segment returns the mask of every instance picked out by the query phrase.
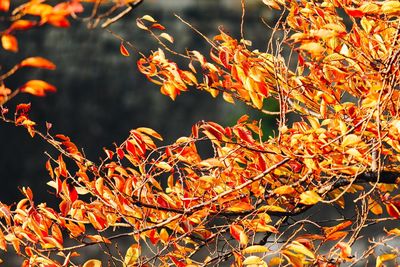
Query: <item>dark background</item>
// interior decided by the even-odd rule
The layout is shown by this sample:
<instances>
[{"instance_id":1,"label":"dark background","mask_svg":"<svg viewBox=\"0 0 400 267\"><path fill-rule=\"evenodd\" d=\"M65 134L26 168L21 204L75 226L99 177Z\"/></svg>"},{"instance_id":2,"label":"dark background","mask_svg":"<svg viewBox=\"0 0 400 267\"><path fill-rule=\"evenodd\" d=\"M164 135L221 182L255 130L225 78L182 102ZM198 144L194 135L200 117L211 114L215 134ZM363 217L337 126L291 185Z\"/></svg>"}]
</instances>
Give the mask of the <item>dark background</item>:
<instances>
[{"instance_id":1,"label":"dark background","mask_svg":"<svg viewBox=\"0 0 400 267\"><path fill-rule=\"evenodd\" d=\"M21 70L5 82L9 88L17 88L30 79L44 79L58 88L58 92L43 98L37 98L30 95L20 95L7 104L11 111L17 103L32 103L31 117L43 128L46 121L53 123L52 134L62 133L70 137L90 160L95 161L104 156L103 147L113 148L113 142L120 143L129 135L129 130L138 127L150 127L159 132L167 144L183 135L189 135L192 124L202 120L210 120L226 125L231 125L244 113L251 114L253 119L263 119L264 128L267 134L272 134L272 130L275 126L275 118L267 117L240 104L232 105L223 101L221 96L214 100L208 93L193 90L182 94L174 101L160 94L159 87L149 82L136 68L137 54L131 50L131 57L123 57L119 51L120 41L102 28L88 29L86 21L71 21L71 27L66 29L55 28L48 26L17 33L20 49L17 54L1 51L0 55L3 72L7 70L22 59L32 56L42 56L54 62L58 66L55 71L28 69ZM146 14L151 15L167 28L167 32L175 38L174 49L183 53L186 49L197 50L208 56L210 46L199 36L173 16L175 12L207 36L211 38L218 33L218 27L223 26L225 30L235 37L239 38L241 15L240 0L204 0L166 1L146 0L140 6L123 19L112 25L109 29L135 45L138 49L147 54L152 49L157 49L157 43L145 32L137 29L135 19ZM49 178L44 166L47 157L43 152L48 151L54 156L58 155L51 147L38 137L32 139L25 129L1 123L0 128L1 147L0 156L0 175L2 183L0 190L0 201L7 203L15 201L21 197L18 187L29 186L34 190L37 201L46 201L48 187L45 185ZM258 1L246 1L245 37L253 41L253 49L265 50L269 39L269 30L261 21L261 16L272 25L275 18L270 9ZM1 22L1 30L7 27L7 23ZM182 66L187 66L187 62L181 62Z\"/></svg>"}]
</instances>

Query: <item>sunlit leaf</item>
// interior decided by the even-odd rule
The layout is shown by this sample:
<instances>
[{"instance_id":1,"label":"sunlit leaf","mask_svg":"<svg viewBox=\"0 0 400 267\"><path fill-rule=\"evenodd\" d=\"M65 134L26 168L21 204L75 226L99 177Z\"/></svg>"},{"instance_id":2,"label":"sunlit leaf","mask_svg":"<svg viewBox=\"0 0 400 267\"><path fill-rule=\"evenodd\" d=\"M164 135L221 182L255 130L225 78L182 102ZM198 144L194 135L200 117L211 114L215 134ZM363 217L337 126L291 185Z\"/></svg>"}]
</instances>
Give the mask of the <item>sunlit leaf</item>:
<instances>
[{"instance_id":1,"label":"sunlit leaf","mask_svg":"<svg viewBox=\"0 0 400 267\"><path fill-rule=\"evenodd\" d=\"M314 191L306 191L300 194L300 203L304 204L305 205L313 205L317 203L323 199Z\"/></svg>"},{"instance_id":2,"label":"sunlit leaf","mask_svg":"<svg viewBox=\"0 0 400 267\"><path fill-rule=\"evenodd\" d=\"M150 22L155 23L156 21L152 16L148 15L145 15L141 18L144 20L146 20Z\"/></svg>"},{"instance_id":3,"label":"sunlit leaf","mask_svg":"<svg viewBox=\"0 0 400 267\"><path fill-rule=\"evenodd\" d=\"M37 96L41 97L45 96L48 92L54 92L56 91L56 87L44 81L40 80L30 80L21 87L20 90L22 92L31 94Z\"/></svg>"},{"instance_id":4,"label":"sunlit leaf","mask_svg":"<svg viewBox=\"0 0 400 267\"><path fill-rule=\"evenodd\" d=\"M48 60L44 58L40 57L31 57L23 60L19 65L22 67L33 67L47 69L53 70L56 68L55 64Z\"/></svg>"},{"instance_id":5,"label":"sunlit leaf","mask_svg":"<svg viewBox=\"0 0 400 267\"><path fill-rule=\"evenodd\" d=\"M164 32L159 35L160 37L165 39L171 43L174 43L174 38L170 35Z\"/></svg>"},{"instance_id":6,"label":"sunlit leaf","mask_svg":"<svg viewBox=\"0 0 400 267\"><path fill-rule=\"evenodd\" d=\"M384 266L383 263L384 262L396 259L399 256L396 254L382 254L377 257L376 263L376 267L380 267Z\"/></svg>"},{"instance_id":7,"label":"sunlit leaf","mask_svg":"<svg viewBox=\"0 0 400 267\"><path fill-rule=\"evenodd\" d=\"M305 255L306 256L312 259L315 259L315 256L313 252L311 251L305 246L299 242L295 241L294 241L286 246L286 250L290 250L296 253Z\"/></svg>"},{"instance_id":8,"label":"sunlit leaf","mask_svg":"<svg viewBox=\"0 0 400 267\"><path fill-rule=\"evenodd\" d=\"M132 265L136 264L137 260L139 259L140 253L140 246L137 244L132 244L128 249L125 255L124 263L128 266L132 266Z\"/></svg>"},{"instance_id":9,"label":"sunlit leaf","mask_svg":"<svg viewBox=\"0 0 400 267\"><path fill-rule=\"evenodd\" d=\"M299 49L304 50L308 52L312 55L314 56L318 56L324 52L325 50L325 48L319 43L314 42L311 42L303 44L299 47Z\"/></svg>"},{"instance_id":10,"label":"sunlit leaf","mask_svg":"<svg viewBox=\"0 0 400 267\"><path fill-rule=\"evenodd\" d=\"M253 245L251 246L250 246L242 250L242 251L244 254L257 253L262 253L267 252L270 250L265 246L257 245Z\"/></svg>"},{"instance_id":11,"label":"sunlit leaf","mask_svg":"<svg viewBox=\"0 0 400 267\"><path fill-rule=\"evenodd\" d=\"M3 34L1 37L1 42L4 49L13 52L17 52L18 50L18 42L14 35L8 34Z\"/></svg>"},{"instance_id":12,"label":"sunlit leaf","mask_svg":"<svg viewBox=\"0 0 400 267\"><path fill-rule=\"evenodd\" d=\"M257 256L250 256L246 258L245 258L243 262L243 265L262 266L267 266L266 262L261 258Z\"/></svg>"},{"instance_id":13,"label":"sunlit leaf","mask_svg":"<svg viewBox=\"0 0 400 267\"><path fill-rule=\"evenodd\" d=\"M350 135L346 135L343 139L342 144L343 147L351 146L359 143L360 141L361 143L361 139L358 135L354 134L348 134Z\"/></svg>"}]
</instances>

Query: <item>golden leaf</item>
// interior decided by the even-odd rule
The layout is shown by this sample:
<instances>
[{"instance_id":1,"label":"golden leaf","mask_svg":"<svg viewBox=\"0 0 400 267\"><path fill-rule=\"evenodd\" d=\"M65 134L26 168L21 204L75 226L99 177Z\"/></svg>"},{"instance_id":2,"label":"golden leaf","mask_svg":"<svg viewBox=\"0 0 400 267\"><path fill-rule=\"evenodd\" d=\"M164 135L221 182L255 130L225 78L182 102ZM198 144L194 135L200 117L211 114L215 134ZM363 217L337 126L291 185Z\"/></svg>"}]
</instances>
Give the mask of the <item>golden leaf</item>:
<instances>
[{"instance_id":1,"label":"golden leaf","mask_svg":"<svg viewBox=\"0 0 400 267\"><path fill-rule=\"evenodd\" d=\"M250 246L246 248L242 251L244 254L259 253L269 252L268 251L270 250L266 247L261 245L252 245L254 246Z\"/></svg>"},{"instance_id":2,"label":"golden leaf","mask_svg":"<svg viewBox=\"0 0 400 267\"><path fill-rule=\"evenodd\" d=\"M313 252L309 250L309 249L299 242L295 241L293 241L293 242L285 247L287 248L285 249L290 250L298 254L302 254L312 259L315 259L315 256Z\"/></svg>"},{"instance_id":3,"label":"golden leaf","mask_svg":"<svg viewBox=\"0 0 400 267\"><path fill-rule=\"evenodd\" d=\"M257 256L250 256L246 258L243 262L244 265L261 266L267 266L267 265L262 258L261 258Z\"/></svg>"},{"instance_id":4,"label":"golden leaf","mask_svg":"<svg viewBox=\"0 0 400 267\"><path fill-rule=\"evenodd\" d=\"M304 204L305 205L313 205L317 203L323 199L314 191L304 191L300 196L300 203Z\"/></svg>"},{"instance_id":5,"label":"golden leaf","mask_svg":"<svg viewBox=\"0 0 400 267\"><path fill-rule=\"evenodd\" d=\"M400 12L400 1L387 1L383 3L381 7L381 12L385 14L389 14L391 15Z\"/></svg>"},{"instance_id":6,"label":"golden leaf","mask_svg":"<svg viewBox=\"0 0 400 267\"><path fill-rule=\"evenodd\" d=\"M357 144L357 143L361 142L361 138L358 135L354 134L348 134L350 135L346 135L343 139L342 143L342 147L345 147Z\"/></svg>"},{"instance_id":7,"label":"golden leaf","mask_svg":"<svg viewBox=\"0 0 400 267\"><path fill-rule=\"evenodd\" d=\"M135 265L138 259L139 259L140 253L140 249L139 244L132 244L128 249L125 256L124 262L127 267Z\"/></svg>"}]
</instances>

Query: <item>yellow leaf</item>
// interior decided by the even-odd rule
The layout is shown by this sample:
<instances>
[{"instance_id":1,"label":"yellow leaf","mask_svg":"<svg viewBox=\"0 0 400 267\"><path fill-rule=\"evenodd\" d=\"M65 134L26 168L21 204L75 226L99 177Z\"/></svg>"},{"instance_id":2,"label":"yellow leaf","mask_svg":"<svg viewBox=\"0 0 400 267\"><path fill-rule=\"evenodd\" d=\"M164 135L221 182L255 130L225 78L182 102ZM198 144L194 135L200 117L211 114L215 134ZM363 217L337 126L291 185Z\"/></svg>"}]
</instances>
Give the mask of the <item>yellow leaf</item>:
<instances>
[{"instance_id":1,"label":"yellow leaf","mask_svg":"<svg viewBox=\"0 0 400 267\"><path fill-rule=\"evenodd\" d=\"M265 206L261 206L258 210L260 211L264 211L269 212L267 211L274 212L285 212L287 211L283 208L278 206L268 205L263 205Z\"/></svg>"},{"instance_id":2,"label":"yellow leaf","mask_svg":"<svg viewBox=\"0 0 400 267\"><path fill-rule=\"evenodd\" d=\"M273 190L274 193L279 195L283 195L292 194L297 191L291 186L287 185L282 185L284 186L281 186Z\"/></svg>"},{"instance_id":3,"label":"yellow leaf","mask_svg":"<svg viewBox=\"0 0 400 267\"><path fill-rule=\"evenodd\" d=\"M170 171L172 170L172 166L170 165L166 162L159 162L155 164L157 167L166 171Z\"/></svg>"},{"instance_id":4,"label":"yellow leaf","mask_svg":"<svg viewBox=\"0 0 400 267\"><path fill-rule=\"evenodd\" d=\"M252 245L254 246L250 246L246 248L242 251L244 254L257 253L262 253L267 252L270 250L267 247L259 245Z\"/></svg>"},{"instance_id":5,"label":"yellow leaf","mask_svg":"<svg viewBox=\"0 0 400 267\"><path fill-rule=\"evenodd\" d=\"M342 55L338 53L332 53L334 54L330 54L324 58L324 62L327 62L338 61L346 58Z\"/></svg>"},{"instance_id":6,"label":"yellow leaf","mask_svg":"<svg viewBox=\"0 0 400 267\"><path fill-rule=\"evenodd\" d=\"M140 253L140 249L139 244L132 244L128 249L125 256L124 262L126 266L131 266L135 265L138 259L139 259Z\"/></svg>"},{"instance_id":7,"label":"yellow leaf","mask_svg":"<svg viewBox=\"0 0 400 267\"><path fill-rule=\"evenodd\" d=\"M164 32L159 35L159 36L165 39L171 43L174 43L174 38L170 35Z\"/></svg>"},{"instance_id":8,"label":"yellow leaf","mask_svg":"<svg viewBox=\"0 0 400 267\"><path fill-rule=\"evenodd\" d=\"M389 235L395 235L400 236L400 228L395 228L389 231L388 232Z\"/></svg>"},{"instance_id":9,"label":"yellow leaf","mask_svg":"<svg viewBox=\"0 0 400 267\"><path fill-rule=\"evenodd\" d=\"M153 23L157 21L152 17L149 15L145 15L141 18L150 22L154 22Z\"/></svg>"},{"instance_id":10,"label":"yellow leaf","mask_svg":"<svg viewBox=\"0 0 400 267\"><path fill-rule=\"evenodd\" d=\"M345 136L342 142L342 147L344 147L354 145L360 142L361 140L361 138L357 135L354 134L350 134Z\"/></svg>"},{"instance_id":11,"label":"yellow leaf","mask_svg":"<svg viewBox=\"0 0 400 267\"><path fill-rule=\"evenodd\" d=\"M250 256L246 258L243 262L244 265L248 265L261 266L267 266L267 265L262 258L261 258L257 256Z\"/></svg>"},{"instance_id":12,"label":"yellow leaf","mask_svg":"<svg viewBox=\"0 0 400 267\"><path fill-rule=\"evenodd\" d=\"M294 240L291 244L287 245L286 249L290 250L298 254L302 254L312 259L315 259L315 256L313 252L309 250L309 249L299 242L295 241Z\"/></svg>"},{"instance_id":13,"label":"yellow leaf","mask_svg":"<svg viewBox=\"0 0 400 267\"><path fill-rule=\"evenodd\" d=\"M91 260L86 261L83 265L82 267L101 267L102 265L101 261L95 259L91 259Z\"/></svg>"},{"instance_id":14,"label":"yellow leaf","mask_svg":"<svg viewBox=\"0 0 400 267\"><path fill-rule=\"evenodd\" d=\"M399 12L400 12L400 1L387 1L383 3L381 7L381 12L385 14L393 14Z\"/></svg>"},{"instance_id":15,"label":"yellow leaf","mask_svg":"<svg viewBox=\"0 0 400 267\"><path fill-rule=\"evenodd\" d=\"M383 262L392 260L397 258L397 254L383 254L379 256L378 255L376 262L376 267L381 267L383 266Z\"/></svg>"},{"instance_id":16,"label":"yellow leaf","mask_svg":"<svg viewBox=\"0 0 400 267\"><path fill-rule=\"evenodd\" d=\"M314 191L304 191L300 196L300 203L304 204L305 205L313 205L317 203L323 199Z\"/></svg>"},{"instance_id":17,"label":"yellow leaf","mask_svg":"<svg viewBox=\"0 0 400 267\"><path fill-rule=\"evenodd\" d=\"M371 32L373 25L373 21L368 20L366 17L363 17L360 22L362 27L367 34L369 34Z\"/></svg>"}]
</instances>

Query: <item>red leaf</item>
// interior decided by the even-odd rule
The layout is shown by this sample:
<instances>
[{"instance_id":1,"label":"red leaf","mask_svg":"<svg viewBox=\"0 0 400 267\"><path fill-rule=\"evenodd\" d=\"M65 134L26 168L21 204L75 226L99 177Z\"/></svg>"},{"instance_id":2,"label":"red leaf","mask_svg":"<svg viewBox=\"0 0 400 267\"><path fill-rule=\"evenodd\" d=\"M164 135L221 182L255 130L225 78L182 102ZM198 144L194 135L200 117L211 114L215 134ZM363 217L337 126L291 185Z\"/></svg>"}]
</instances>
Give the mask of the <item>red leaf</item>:
<instances>
[{"instance_id":1,"label":"red leaf","mask_svg":"<svg viewBox=\"0 0 400 267\"><path fill-rule=\"evenodd\" d=\"M255 142L250 132L251 131L246 130L242 128L237 128L237 131L240 138L245 141L249 143L253 143Z\"/></svg>"},{"instance_id":2,"label":"red leaf","mask_svg":"<svg viewBox=\"0 0 400 267\"><path fill-rule=\"evenodd\" d=\"M120 148L117 149L117 154L119 159L123 159L125 155L123 150Z\"/></svg>"},{"instance_id":3,"label":"red leaf","mask_svg":"<svg viewBox=\"0 0 400 267\"><path fill-rule=\"evenodd\" d=\"M158 23L156 23L152 25L151 28L153 28L161 30L165 30L165 27L162 25Z\"/></svg>"},{"instance_id":4,"label":"red leaf","mask_svg":"<svg viewBox=\"0 0 400 267\"><path fill-rule=\"evenodd\" d=\"M56 91L56 87L44 81L40 80L33 80L29 81L19 89L21 90L19 91L31 94L37 96L41 97L45 96L47 92L54 92Z\"/></svg>"},{"instance_id":5,"label":"red leaf","mask_svg":"<svg viewBox=\"0 0 400 267\"><path fill-rule=\"evenodd\" d=\"M68 185L69 197L72 203L74 203L78 198L78 194L76 189L73 185L69 184Z\"/></svg>"},{"instance_id":6,"label":"red leaf","mask_svg":"<svg viewBox=\"0 0 400 267\"><path fill-rule=\"evenodd\" d=\"M346 8L345 10L347 14L355 18L363 17L364 16L364 12L363 12L360 10L353 8Z\"/></svg>"},{"instance_id":7,"label":"red leaf","mask_svg":"<svg viewBox=\"0 0 400 267\"><path fill-rule=\"evenodd\" d=\"M57 67L52 62L44 58L40 57L29 57L31 58L27 58L20 63L19 65L22 67L33 67L47 69L53 70Z\"/></svg>"},{"instance_id":8,"label":"red leaf","mask_svg":"<svg viewBox=\"0 0 400 267\"><path fill-rule=\"evenodd\" d=\"M173 256L169 256L170 259L174 262L175 266L180 267L185 267L188 266L184 263L180 261L175 257Z\"/></svg>"},{"instance_id":9,"label":"red leaf","mask_svg":"<svg viewBox=\"0 0 400 267\"><path fill-rule=\"evenodd\" d=\"M121 42L120 47L120 52L123 56L127 57L131 55L130 54L129 52L124 45L123 42Z\"/></svg>"},{"instance_id":10,"label":"red leaf","mask_svg":"<svg viewBox=\"0 0 400 267\"><path fill-rule=\"evenodd\" d=\"M396 219L400 218L400 211L398 207L392 203L387 203L386 206L387 211L389 215Z\"/></svg>"},{"instance_id":11,"label":"red leaf","mask_svg":"<svg viewBox=\"0 0 400 267\"><path fill-rule=\"evenodd\" d=\"M225 68L230 69L229 60L229 55L227 51L220 51L219 54L219 58L221 62L224 66Z\"/></svg>"},{"instance_id":12,"label":"red leaf","mask_svg":"<svg viewBox=\"0 0 400 267\"><path fill-rule=\"evenodd\" d=\"M110 150L103 148L108 158L108 159L112 159L114 155L114 154L115 153Z\"/></svg>"},{"instance_id":13,"label":"red leaf","mask_svg":"<svg viewBox=\"0 0 400 267\"><path fill-rule=\"evenodd\" d=\"M30 103L26 104L22 103L23 104L18 104L16 108L16 113L26 114L30 109L31 105Z\"/></svg>"}]
</instances>

